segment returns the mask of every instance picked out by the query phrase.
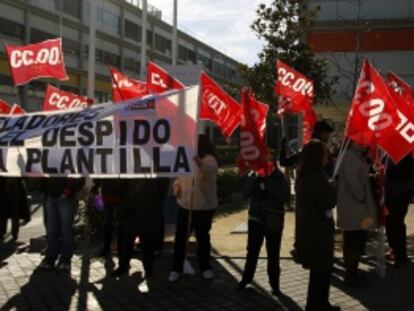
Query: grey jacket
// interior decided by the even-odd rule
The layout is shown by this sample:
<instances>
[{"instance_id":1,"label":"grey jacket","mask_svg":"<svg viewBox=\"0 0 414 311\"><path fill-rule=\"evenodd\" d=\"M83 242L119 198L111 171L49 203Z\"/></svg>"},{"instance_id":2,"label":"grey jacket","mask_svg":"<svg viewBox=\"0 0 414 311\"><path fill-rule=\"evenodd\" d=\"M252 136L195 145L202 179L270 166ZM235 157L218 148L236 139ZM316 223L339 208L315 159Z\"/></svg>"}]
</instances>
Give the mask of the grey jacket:
<instances>
[{"instance_id":1,"label":"grey jacket","mask_svg":"<svg viewBox=\"0 0 414 311\"><path fill-rule=\"evenodd\" d=\"M341 229L350 231L359 230L370 230L377 226L377 214L376 205L369 178L369 164L359 151L351 148L347 150L340 167L337 180L338 191L337 196L337 224Z\"/></svg>"}]
</instances>

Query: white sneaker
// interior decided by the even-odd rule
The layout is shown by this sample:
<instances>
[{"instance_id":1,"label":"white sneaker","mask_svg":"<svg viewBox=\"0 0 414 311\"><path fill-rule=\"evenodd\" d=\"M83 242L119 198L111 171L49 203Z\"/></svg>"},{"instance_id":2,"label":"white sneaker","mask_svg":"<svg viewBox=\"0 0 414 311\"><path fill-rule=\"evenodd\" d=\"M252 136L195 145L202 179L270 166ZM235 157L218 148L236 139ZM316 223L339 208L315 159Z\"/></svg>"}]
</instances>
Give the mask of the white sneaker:
<instances>
[{"instance_id":1,"label":"white sneaker","mask_svg":"<svg viewBox=\"0 0 414 311\"><path fill-rule=\"evenodd\" d=\"M175 271L171 271L168 279L169 282L175 282L180 279L181 275L182 274Z\"/></svg>"},{"instance_id":2,"label":"white sneaker","mask_svg":"<svg viewBox=\"0 0 414 311\"><path fill-rule=\"evenodd\" d=\"M192 265L191 264L186 258L184 261L183 269L183 273L189 275L193 276L194 274L195 276L196 272Z\"/></svg>"},{"instance_id":3,"label":"white sneaker","mask_svg":"<svg viewBox=\"0 0 414 311\"><path fill-rule=\"evenodd\" d=\"M211 270L207 270L202 273L202 274L205 279L213 279L214 277L215 276L213 271Z\"/></svg>"}]
</instances>

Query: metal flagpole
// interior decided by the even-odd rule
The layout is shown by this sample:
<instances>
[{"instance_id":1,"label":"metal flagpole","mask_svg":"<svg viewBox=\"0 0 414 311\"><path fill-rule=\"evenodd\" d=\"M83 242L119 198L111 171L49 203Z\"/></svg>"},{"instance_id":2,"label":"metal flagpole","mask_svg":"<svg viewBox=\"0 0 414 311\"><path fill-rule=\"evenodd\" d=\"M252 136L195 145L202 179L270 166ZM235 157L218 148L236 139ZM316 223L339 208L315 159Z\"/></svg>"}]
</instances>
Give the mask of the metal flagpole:
<instances>
[{"instance_id":1,"label":"metal flagpole","mask_svg":"<svg viewBox=\"0 0 414 311\"><path fill-rule=\"evenodd\" d=\"M87 96L90 98L95 98L95 64L96 58L95 60L96 40L96 21L97 17L96 12L97 8L96 4L96 0L90 0L89 19L89 45L88 50L89 48L88 55L88 75Z\"/></svg>"},{"instance_id":2,"label":"metal flagpole","mask_svg":"<svg viewBox=\"0 0 414 311\"><path fill-rule=\"evenodd\" d=\"M59 18L58 35L60 39L61 37L62 43L63 46L63 15L62 17L63 12L63 8L64 0L60 0L58 1L59 7ZM57 87L60 88L60 80L57 84ZM63 54L63 51L62 52Z\"/></svg>"},{"instance_id":3,"label":"metal flagpole","mask_svg":"<svg viewBox=\"0 0 414 311\"><path fill-rule=\"evenodd\" d=\"M177 34L177 0L174 0L173 17L173 27L172 46L172 65L177 65L177 48L178 46L177 41L178 43Z\"/></svg>"},{"instance_id":4,"label":"metal flagpole","mask_svg":"<svg viewBox=\"0 0 414 311\"><path fill-rule=\"evenodd\" d=\"M142 19L141 48L141 52L140 71L141 79L145 81L146 80L145 76L146 66L146 58L147 38L147 0L143 0L142 3Z\"/></svg>"}]
</instances>

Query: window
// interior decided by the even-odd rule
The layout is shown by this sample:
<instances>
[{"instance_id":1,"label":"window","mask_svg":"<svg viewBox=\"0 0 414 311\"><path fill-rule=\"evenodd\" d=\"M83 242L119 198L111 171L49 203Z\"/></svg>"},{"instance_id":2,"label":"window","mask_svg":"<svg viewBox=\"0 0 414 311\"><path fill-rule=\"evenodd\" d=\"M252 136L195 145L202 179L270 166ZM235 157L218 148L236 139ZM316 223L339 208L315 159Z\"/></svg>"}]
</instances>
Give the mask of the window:
<instances>
[{"instance_id":1,"label":"window","mask_svg":"<svg viewBox=\"0 0 414 311\"><path fill-rule=\"evenodd\" d=\"M80 50L79 44L80 43L73 40L65 38L63 38L62 41L62 48L65 54L78 55Z\"/></svg>"},{"instance_id":2,"label":"window","mask_svg":"<svg viewBox=\"0 0 414 311\"><path fill-rule=\"evenodd\" d=\"M184 47L180 45L179 44L178 51L178 58L181 60L186 61L187 59L186 51L185 47Z\"/></svg>"},{"instance_id":3,"label":"window","mask_svg":"<svg viewBox=\"0 0 414 311\"><path fill-rule=\"evenodd\" d=\"M47 40L56 38L56 34L52 34L35 29L32 28L31 31L31 35L30 39L31 43L35 43Z\"/></svg>"},{"instance_id":4,"label":"window","mask_svg":"<svg viewBox=\"0 0 414 311\"><path fill-rule=\"evenodd\" d=\"M24 26L20 24L10 21L0 18L0 33L6 36L23 39L24 37Z\"/></svg>"},{"instance_id":5,"label":"window","mask_svg":"<svg viewBox=\"0 0 414 311\"><path fill-rule=\"evenodd\" d=\"M12 80L10 76L0 75L0 94L7 94L11 95L13 94L17 94L17 88L13 87L13 85Z\"/></svg>"},{"instance_id":6,"label":"window","mask_svg":"<svg viewBox=\"0 0 414 311\"><path fill-rule=\"evenodd\" d=\"M147 30L147 45L151 46L152 48L153 42L153 33L149 30Z\"/></svg>"},{"instance_id":7,"label":"window","mask_svg":"<svg viewBox=\"0 0 414 311\"><path fill-rule=\"evenodd\" d=\"M28 86L28 95L34 97L40 98L44 98L44 93L46 89L46 83L44 82L36 81L32 81Z\"/></svg>"},{"instance_id":8,"label":"window","mask_svg":"<svg viewBox=\"0 0 414 311\"><path fill-rule=\"evenodd\" d=\"M119 33L119 17L116 15L102 8L98 8L97 14L98 14L97 18L100 23L106 26L116 33Z\"/></svg>"},{"instance_id":9,"label":"window","mask_svg":"<svg viewBox=\"0 0 414 311\"><path fill-rule=\"evenodd\" d=\"M80 9L81 1L79 0L71 0L69 1L63 1L63 12L74 17L79 18L80 16ZM57 4L59 7L59 0L58 0L57 0Z\"/></svg>"},{"instance_id":10,"label":"window","mask_svg":"<svg viewBox=\"0 0 414 311\"><path fill-rule=\"evenodd\" d=\"M171 46L172 45L171 40L167 39L160 35L156 34L155 35L155 49L163 53L171 54Z\"/></svg>"},{"instance_id":11,"label":"window","mask_svg":"<svg viewBox=\"0 0 414 311\"><path fill-rule=\"evenodd\" d=\"M210 58L205 56L201 54L198 54L197 56L197 60L202 62L204 66L208 68L209 69L211 69L211 60Z\"/></svg>"},{"instance_id":12,"label":"window","mask_svg":"<svg viewBox=\"0 0 414 311\"><path fill-rule=\"evenodd\" d=\"M103 51L103 59L104 63L116 66L120 66L120 57L117 55L113 53L109 52Z\"/></svg>"},{"instance_id":13,"label":"window","mask_svg":"<svg viewBox=\"0 0 414 311\"><path fill-rule=\"evenodd\" d=\"M137 41L137 42L141 40L141 31L142 31L140 26L128 20L125 20L125 37L132 40Z\"/></svg>"},{"instance_id":14,"label":"window","mask_svg":"<svg viewBox=\"0 0 414 311\"><path fill-rule=\"evenodd\" d=\"M194 51L187 49L187 56L188 60L194 63L196 62L196 53Z\"/></svg>"},{"instance_id":15,"label":"window","mask_svg":"<svg viewBox=\"0 0 414 311\"><path fill-rule=\"evenodd\" d=\"M124 67L127 69L132 70L130 71L140 72L140 62L135 60L134 58L124 58Z\"/></svg>"}]
</instances>

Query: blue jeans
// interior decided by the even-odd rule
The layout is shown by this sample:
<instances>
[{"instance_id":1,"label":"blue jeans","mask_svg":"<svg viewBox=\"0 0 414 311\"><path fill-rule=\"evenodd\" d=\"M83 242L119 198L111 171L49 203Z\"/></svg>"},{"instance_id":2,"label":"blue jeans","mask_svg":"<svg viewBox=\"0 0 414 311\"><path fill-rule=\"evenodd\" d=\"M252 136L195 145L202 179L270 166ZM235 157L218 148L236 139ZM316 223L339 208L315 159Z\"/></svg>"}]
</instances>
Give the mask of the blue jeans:
<instances>
[{"instance_id":1,"label":"blue jeans","mask_svg":"<svg viewBox=\"0 0 414 311\"><path fill-rule=\"evenodd\" d=\"M47 242L46 261L53 266L60 253L59 261L66 264L70 264L74 249L74 239L73 226L75 210L75 200L72 198L67 198L63 197L55 198L48 196L46 202L47 224Z\"/></svg>"}]
</instances>

